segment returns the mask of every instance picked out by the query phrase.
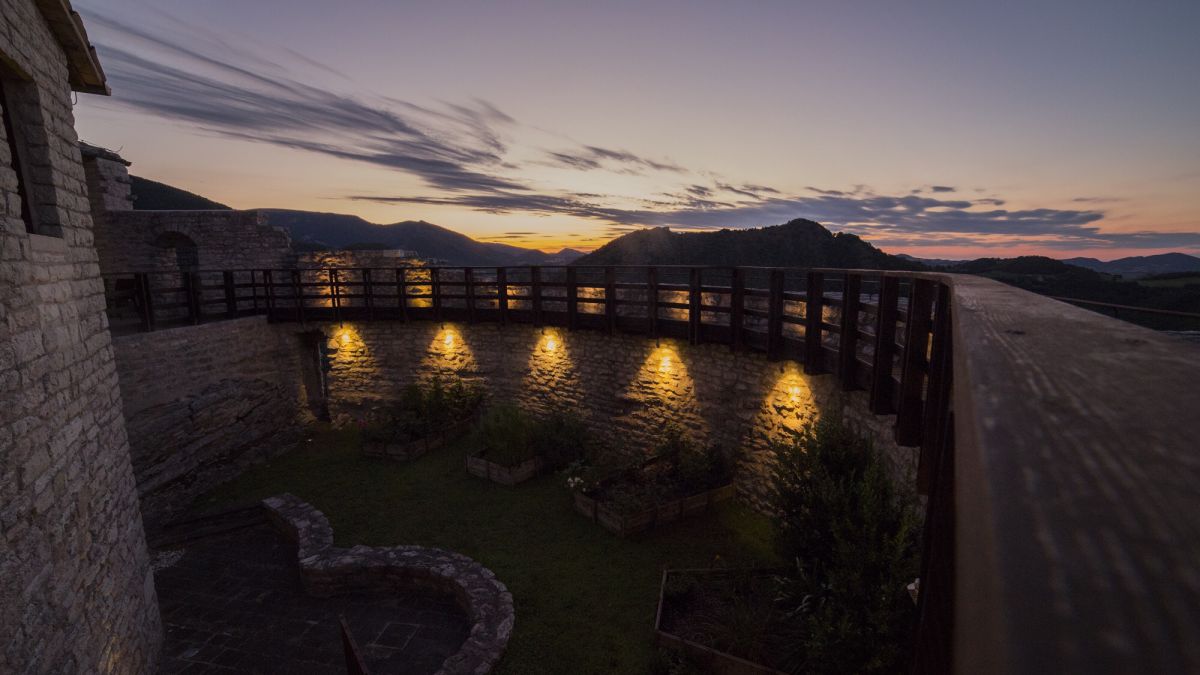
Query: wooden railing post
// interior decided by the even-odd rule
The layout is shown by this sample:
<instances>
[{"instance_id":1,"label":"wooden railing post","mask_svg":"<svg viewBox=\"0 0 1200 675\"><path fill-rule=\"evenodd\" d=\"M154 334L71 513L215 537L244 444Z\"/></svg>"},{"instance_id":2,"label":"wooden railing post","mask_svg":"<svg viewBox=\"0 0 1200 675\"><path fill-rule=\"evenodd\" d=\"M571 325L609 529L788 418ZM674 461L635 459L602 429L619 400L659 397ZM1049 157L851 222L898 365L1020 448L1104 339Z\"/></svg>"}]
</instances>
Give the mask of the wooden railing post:
<instances>
[{"instance_id":1,"label":"wooden railing post","mask_svg":"<svg viewBox=\"0 0 1200 675\"><path fill-rule=\"evenodd\" d=\"M330 267L328 276L330 288L331 301L333 306L335 319L340 322L342 320L340 302L340 282L339 269Z\"/></svg>"},{"instance_id":2,"label":"wooden railing post","mask_svg":"<svg viewBox=\"0 0 1200 675\"><path fill-rule=\"evenodd\" d=\"M439 268L433 267L430 272L432 303L436 320L442 320L442 304L440 282Z\"/></svg>"},{"instance_id":3,"label":"wooden railing post","mask_svg":"<svg viewBox=\"0 0 1200 675\"><path fill-rule=\"evenodd\" d=\"M650 337L658 337L657 326L659 308L659 295L657 277L657 268L652 266L647 269L647 310L648 330Z\"/></svg>"},{"instance_id":4,"label":"wooden railing post","mask_svg":"<svg viewBox=\"0 0 1200 675\"><path fill-rule=\"evenodd\" d=\"M469 267L464 267L464 288L465 302L467 307L468 323L474 323L475 319L475 304L473 274L473 268Z\"/></svg>"},{"instance_id":5,"label":"wooden railing post","mask_svg":"<svg viewBox=\"0 0 1200 675\"><path fill-rule=\"evenodd\" d=\"M785 280L784 271L780 269L771 269L769 277L768 314L767 329L767 354L769 360L777 360L781 358L783 342L782 321L784 305L784 284Z\"/></svg>"},{"instance_id":6,"label":"wooden railing post","mask_svg":"<svg viewBox=\"0 0 1200 675\"><path fill-rule=\"evenodd\" d=\"M292 271L292 277L293 295L297 310L297 317L301 324L305 322L304 304L303 289L301 283L301 273L298 269Z\"/></svg>"},{"instance_id":7,"label":"wooden railing post","mask_svg":"<svg viewBox=\"0 0 1200 675\"><path fill-rule=\"evenodd\" d=\"M745 272L742 268L736 267L732 269L730 307L730 329L731 333L730 342L732 351L740 351L744 345L743 325L744 319L744 306Z\"/></svg>"},{"instance_id":8,"label":"wooden railing post","mask_svg":"<svg viewBox=\"0 0 1200 675\"><path fill-rule=\"evenodd\" d=\"M155 329L153 305L153 298L149 273L137 273L135 276L135 282L137 293L137 305L143 330L149 332Z\"/></svg>"},{"instance_id":9,"label":"wooden railing post","mask_svg":"<svg viewBox=\"0 0 1200 675\"><path fill-rule=\"evenodd\" d=\"M861 286L861 275L848 272L844 276L839 343L839 374L842 390L849 391L857 388L857 366L858 320Z\"/></svg>"},{"instance_id":10,"label":"wooden railing post","mask_svg":"<svg viewBox=\"0 0 1200 675\"><path fill-rule=\"evenodd\" d=\"M701 340L701 269L693 267L689 271L689 339L692 344L698 344Z\"/></svg>"},{"instance_id":11,"label":"wooden railing post","mask_svg":"<svg viewBox=\"0 0 1200 675\"><path fill-rule=\"evenodd\" d=\"M912 280L906 323L906 331L895 433L897 445L916 446L921 442L924 381L927 368L926 352L930 330L930 314L934 292L934 282L918 278Z\"/></svg>"},{"instance_id":12,"label":"wooden railing post","mask_svg":"<svg viewBox=\"0 0 1200 675\"><path fill-rule=\"evenodd\" d=\"M407 290L407 279L406 268L396 268L395 272L397 300L401 321L408 321Z\"/></svg>"},{"instance_id":13,"label":"wooden railing post","mask_svg":"<svg viewBox=\"0 0 1200 675\"><path fill-rule=\"evenodd\" d=\"M367 312L367 316L368 320L373 320L376 318L375 314L373 294L373 280L372 271L369 267L362 270L362 282L364 302Z\"/></svg>"},{"instance_id":14,"label":"wooden railing post","mask_svg":"<svg viewBox=\"0 0 1200 675\"><path fill-rule=\"evenodd\" d=\"M574 267L567 267L567 298L568 330L575 330L577 323L578 296L577 275L577 269Z\"/></svg>"},{"instance_id":15,"label":"wooden railing post","mask_svg":"<svg viewBox=\"0 0 1200 675\"><path fill-rule=\"evenodd\" d=\"M234 286L234 273L231 271L223 271L222 276L222 283L223 287L227 318L235 318L237 315L237 303L236 294Z\"/></svg>"},{"instance_id":16,"label":"wooden railing post","mask_svg":"<svg viewBox=\"0 0 1200 675\"><path fill-rule=\"evenodd\" d=\"M499 315L501 325L506 325L508 320L508 297L507 274L507 268L503 267L496 268L497 280L497 304Z\"/></svg>"},{"instance_id":17,"label":"wooden railing post","mask_svg":"<svg viewBox=\"0 0 1200 675\"><path fill-rule=\"evenodd\" d=\"M250 270L251 295L253 315L257 315L259 312L259 305L258 290L259 286L258 281L258 270Z\"/></svg>"},{"instance_id":18,"label":"wooden railing post","mask_svg":"<svg viewBox=\"0 0 1200 675\"><path fill-rule=\"evenodd\" d=\"M533 315L534 325L541 326L543 322L542 305L541 268L537 267L530 267L530 298Z\"/></svg>"},{"instance_id":19,"label":"wooden railing post","mask_svg":"<svg viewBox=\"0 0 1200 675\"><path fill-rule=\"evenodd\" d=\"M264 283L267 307L268 321L276 321L275 310L274 283L272 270L267 269L263 271Z\"/></svg>"},{"instance_id":20,"label":"wooden railing post","mask_svg":"<svg viewBox=\"0 0 1200 675\"><path fill-rule=\"evenodd\" d=\"M609 334L613 333L615 329L617 317L617 313L615 279L615 268L607 265L604 269L606 329Z\"/></svg>"},{"instance_id":21,"label":"wooden railing post","mask_svg":"<svg viewBox=\"0 0 1200 675\"><path fill-rule=\"evenodd\" d=\"M824 274L820 272L809 272L807 276L807 283L805 299L805 350L804 372L808 374L818 374L824 372L824 358L822 341L823 329L824 292Z\"/></svg>"},{"instance_id":22,"label":"wooden railing post","mask_svg":"<svg viewBox=\"0 0 1200 675\"><path fill-rule=\"evenodd\" d=\"M898 316L899 277L885 275L881 278L875 329L875 343L869 400L869 408L873 413L883 415L892 414L895 410L895 387L892 375L896 345L896 324Z\"/></svg>"},{"instance_id":23,"label":"wooden railing post","mask_svg":"<svg viewBox=\"0 0 1200 675\"><path fill-rule=\"evenodd\" d=\"M184 284L188 313L188 320L194 325L200 323L202 316L202 311L200 303L200 284L198 272L186 272L184 275Z\"/></svg>"}]
</instances>

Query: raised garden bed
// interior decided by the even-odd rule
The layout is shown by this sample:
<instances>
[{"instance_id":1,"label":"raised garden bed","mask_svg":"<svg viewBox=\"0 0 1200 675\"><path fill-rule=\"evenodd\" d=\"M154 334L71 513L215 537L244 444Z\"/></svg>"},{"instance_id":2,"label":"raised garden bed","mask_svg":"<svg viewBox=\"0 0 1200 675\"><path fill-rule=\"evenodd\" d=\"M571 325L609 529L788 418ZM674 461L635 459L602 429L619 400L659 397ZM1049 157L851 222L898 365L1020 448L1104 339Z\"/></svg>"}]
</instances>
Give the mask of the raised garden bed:
<instances>
[{"instance_id":1,"label":"raised garden bed","mask_svg":"<svg viewBox=\"0 0 1200 675\"><path fill-rule=\"evenodd\" d=\"M782 570L666 570L663 574L654 630L656 642L660 647L681 651L692 665L700 667L705 672L721 675L785 675L782 671L704 643L703 635L719 635L722 628L712 626L711 615L726 616L733 613L730 607L722 607L722 594L730 591L711 592L712 585L726 584L736 575L755 575L767 579ZM755 646L759 650L770 647L765 642L773 638L769 617L764 616L761 628L763 642ZM689 589L680 593L678 582L683 576L691 577L683 587ZM734 640L742 636L726 636ZM706 594L705 583L710 586Z\"/></svg>"},{"instance_id":2,"label":"raised garden bed","mask_svg":"<svg viewBox=\"0 0 1200 675\"><path fill-rule=\"evenodd\" d=\"M487 459L487 449L482 449L467 455L466 460L466 467L470 474L505 485L512 486L530 479L541 473L545 466L545 462L542 457L536 456L514 465L509 466L493 462Z\"/></svg>"},{"instance_id":3,"label":"raised garden bed","mask_svg":"<svg viewBox=\"0 0 1200 675\"><path fill-rule=\"evenodd\" d=\"M688 496L662 502L649 508L628 512L623 512L594 495L602 491L604 484L591 494L584 491L574 491L574 502L576 510L621 537L648 530L662 524L669 523L708 510L712 505L730 498L735 494L734 486L729 484Z\"/></svg>"},{"instance_id":4,"label":"raised garden bed","mask_svg":"<svg viewBox=\"0 0 1200 675\"><path fill-rule=\"evenodd\" d=\"M468 418L432 433L416 439L387 441L375 438L363 438L362 447L364 455L371 457L381 457L404 461L414 459L460 438L469 432L477 416L473 414Z\"/></svg>"}]
</instances>

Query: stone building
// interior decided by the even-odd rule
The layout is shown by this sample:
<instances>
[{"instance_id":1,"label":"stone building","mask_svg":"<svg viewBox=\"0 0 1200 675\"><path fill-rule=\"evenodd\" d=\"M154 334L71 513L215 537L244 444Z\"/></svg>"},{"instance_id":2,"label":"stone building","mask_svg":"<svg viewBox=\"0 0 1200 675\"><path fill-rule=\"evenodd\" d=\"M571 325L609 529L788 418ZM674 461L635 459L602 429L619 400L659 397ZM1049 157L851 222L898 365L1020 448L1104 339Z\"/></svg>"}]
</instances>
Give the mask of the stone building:
<instances>
[{"instance_id":1,"label":"stone building","mask_svg":"<svg viewBox=\"0 0 1200 675\"><path fill-rule=\"evenodd\" d=\"M96 249L85 178L72 115L72 92L107 94L105 78L79 17L65 0L0 0L0 244L0 673L145 673L154 669L162 633L132 471Z\"/></svg>"}]
</instances>

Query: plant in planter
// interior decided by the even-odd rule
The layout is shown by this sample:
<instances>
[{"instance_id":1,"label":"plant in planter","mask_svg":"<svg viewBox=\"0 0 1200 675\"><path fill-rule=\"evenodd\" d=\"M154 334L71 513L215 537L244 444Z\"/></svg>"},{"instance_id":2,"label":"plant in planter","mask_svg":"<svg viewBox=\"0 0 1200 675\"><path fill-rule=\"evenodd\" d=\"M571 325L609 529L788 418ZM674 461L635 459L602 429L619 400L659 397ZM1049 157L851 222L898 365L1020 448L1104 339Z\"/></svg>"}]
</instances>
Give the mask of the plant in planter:
<instances>
[{"instance_id":1,"label":"plant in planter","mask_svg":"<svg viewBox=\"0 0 1200 675\"><path fill-rule=\"evenodd\" d=\"M855 430L833 414L802 430L792 443L778 446L771 479L778 551L795 562L789 569L732 573L726 570L683 570L664 573L657 630L660 644L684 650L689 659L714 672L739 673L889 673L907 670L915 612L905 587L918 568L916 519L910 496L896 489L887 474L883 459Z\"/></svg>"},{"instance_id":2,"label":"plant in planter","mask_svg":"<svg viewBox=\"0 0 1200 675\"><path fill-rule=\"evenodd\" d=\"M406 459L414 458L459 436L466 431L483 398L482 390L457 378L447 386L440 377L435 376L425 383L414 383L405 387L396 406L386 414L380 423L363 427L361 434L364 452L369 455Z\"/></svg>"},{"instance_id":3,"label":"plant in planter","mask_svg":"<svg viewBox=\"0 0 1200 675\"><path fill-rule=\"evenodd\" d=\"M623 536L706 509L713 503L727 498L733 494L731 464L719 446L700 447L675 428L668 428L649 460L610 471L603 471L585 464L575 468L575 473L568 477L568 486L575 490L576 509L618 534Z\"/></svg>"},{"instance_id":4,"label":"plant in planter","mask_svg":"<svg viewBox=\"0 0 1200 675\"><path fill-rule=\"evenodd\" d=\"M484 415L475 437L478 450L467 457L467 468L472 474L511 486L533 477L545 469L557 469L584 455L590 443L588 428L578 416L569 411L557 411L541 419L534 419L517 407L510 405L501 405L490 410Z\"/></svg>"},{"instance_id":5,"label":"plant in planter","mask_svg":"<svg viewBox=\"0 0 1200 675\"><path fill-rule=\"evenodd\" d=\"M779 553L796 562L795 569L781 578L780 595L803 636L788 670L795 672L893 672L907 668L915 611L905 587L919 572L918 522L911 496L897 489L887 474L884 461L867 440L836 416L826 416L801 431L793 443L776 447L777 460L771 476Z\"/></svg>"}]
</instances>

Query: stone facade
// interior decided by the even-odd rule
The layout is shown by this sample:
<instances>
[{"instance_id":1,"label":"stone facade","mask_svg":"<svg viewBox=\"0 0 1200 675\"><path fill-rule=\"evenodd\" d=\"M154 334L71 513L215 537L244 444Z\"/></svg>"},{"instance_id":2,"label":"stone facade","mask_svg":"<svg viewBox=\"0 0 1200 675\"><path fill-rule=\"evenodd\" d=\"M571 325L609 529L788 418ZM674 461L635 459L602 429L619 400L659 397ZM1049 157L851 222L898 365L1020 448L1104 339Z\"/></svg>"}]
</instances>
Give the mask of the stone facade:
<instances>
[{"instance_id":1,"label":"stone facade","mask_svg":"<svg viewBox=\"0 0 1200 675\"><path fill-rule=\"evenodd\" d=\"M789 437L817 414L841 408L846 419L860 426L889 459L897 479L911 486L915 473L916 450L897 447L891 439L892 418L875 416L867 410L865 393L841 393L834 376L806 376L794 362L772 362L757 353L732 353L726 345L691 345L671 338L657 341L643 336L515 325L420 322L404 323L388 321L326 325L328 361L328 403L331 415L342 423L374 417L391 404L405 384L437 374L462 377L482 383L493 400L511 401L537 413L558 407L575 408L614 447L634 454L646 452L669 424L676 424L702 442L714 442L739 453L738 485L740 497L759 508L765 508L766 479L772 443Z\"/></svg>"},{"instance_id":2,"label":"stone facade","mask_svg":"<svg viewBox=\"0 0 1200 675\"><path fill-rule=\"evenodd\" d=\"M198 494L234 476L248 465L268 458L287 448L312 418L305 403L307 396L303 380L305 348L297 334L268 325L262 316L118 337L114 343L135 478L148 530L154 530Z\"/></svg>"},{"instance_id":3,"label":"stone facade","mask_svg":"<svg viewBox=\"0 0 1200 675\"><path fill-rule=\"evenodd\" d=\"M22 201L6 134L0 126L0 673L152 673L161 641L161 627L131 467L97 258L84 175L72 117L71 67L46 18L32 0L0 0L0 64L19 77L10 91L20 109L4 111L19 122L28 147L39 233L28 233L22 218Z\"/></svg>"},{"instance_id":4,"label":"stone facade","mask_svg":"<svg viewBox=\"0 0 1200 675\"><path fill-rule=\"evenodd\" d=\"M290 237L286 231L268 224L265 212L251 211L106 211L97 222L96 243L102 272L108 274L135 272L179 272L180 248L192 248L195 270L279 269L294 266Z\"/></svg>"}]
</instances>

